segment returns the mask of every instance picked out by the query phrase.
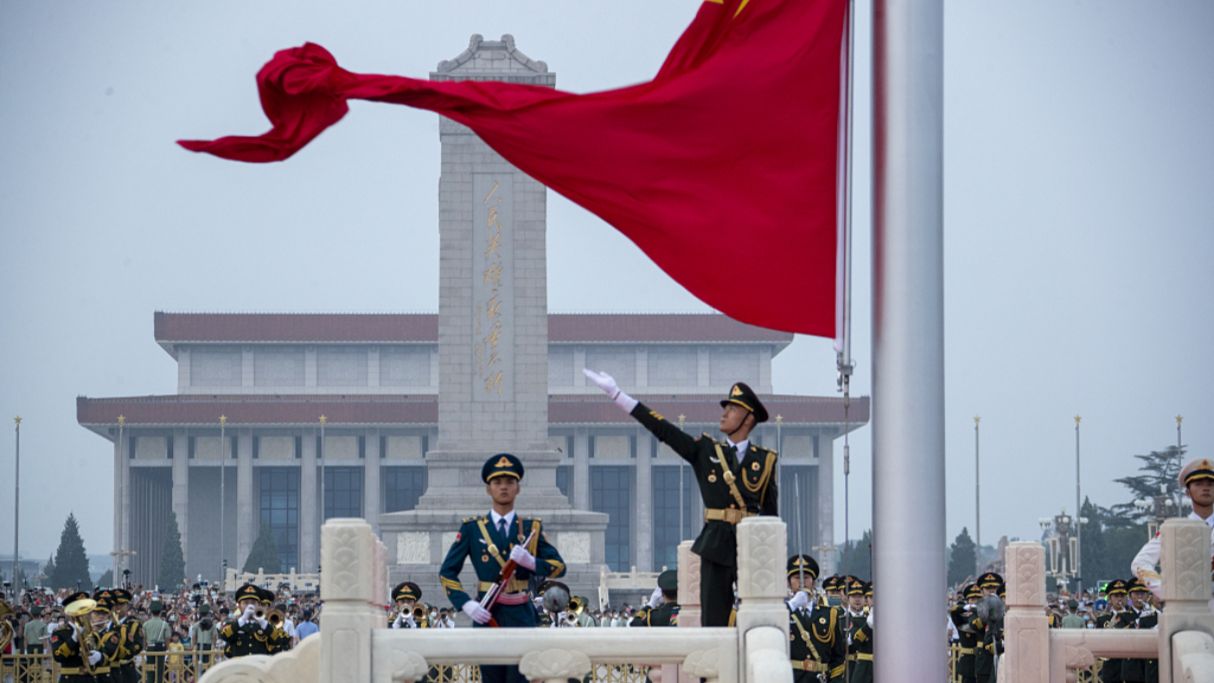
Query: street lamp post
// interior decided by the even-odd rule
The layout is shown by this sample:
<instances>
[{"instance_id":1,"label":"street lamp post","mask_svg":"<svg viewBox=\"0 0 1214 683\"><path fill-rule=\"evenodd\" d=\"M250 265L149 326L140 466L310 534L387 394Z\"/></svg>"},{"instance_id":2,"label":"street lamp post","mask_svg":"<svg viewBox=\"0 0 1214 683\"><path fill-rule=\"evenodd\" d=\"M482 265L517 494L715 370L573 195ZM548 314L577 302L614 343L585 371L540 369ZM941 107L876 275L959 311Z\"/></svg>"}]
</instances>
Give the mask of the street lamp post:
<instances>
[{"instance_id":1,"label":"street lamp post","mask_svg":"<svg viewBox=\"0 0 1214 683\"><path fill-rule=\"evenodd\" d=\"M981 551L980 510L980 461L979 457L980 437L980 416L975 415L973 419L974 423L975 449L974 447L975 461L975 562L975 575L978 575L981 564L979 558Z\"/></svg>"},{"instance_id":2,"label":"street lamp post","mask_svg":"<svg viewBox=\"0 0 1214 683\"><path fill-rule=\"evenodd\" d=\"M1075 510L1076 520L1074 535L1075 543L1074 571L1076 579L1076 593L1080 592L1082 587L1082 581L1080 573L1081 551L1081 525L1079 521L1082 515L1080 491L1080 430L1081 416L1077 415L1074 417L1075 427L1075 450L1076 484L1075 498L1076 504Z\"/></svg>"},{"instance_id":3,"label":"street lamp post","mask_svg":"<svg viewBox=\"0 0 1214 683\"><path fill-rule=\"evenodd\" d=\"M19 491L20 469L20 426L23 419L19 416L14 416L15 428L15 448L14 505L14 543L12 580L14 587L18 585L17 575L19 564Z\"/></svg>"}]
</instances>

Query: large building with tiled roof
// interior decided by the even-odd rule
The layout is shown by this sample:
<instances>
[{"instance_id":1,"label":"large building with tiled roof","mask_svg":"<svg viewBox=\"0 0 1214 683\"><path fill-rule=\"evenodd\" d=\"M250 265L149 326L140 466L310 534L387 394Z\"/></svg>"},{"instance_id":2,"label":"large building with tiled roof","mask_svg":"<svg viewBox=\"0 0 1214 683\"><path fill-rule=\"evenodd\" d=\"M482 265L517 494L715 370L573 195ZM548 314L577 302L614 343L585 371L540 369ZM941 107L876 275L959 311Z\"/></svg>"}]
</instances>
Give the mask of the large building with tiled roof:
<instances>
[{"instance_id":1,"label":"large building with tiled roof","mask_svg":"<svg viewBox=\"0 0 1214 683\"><path fill-rule=\"evenodd\" d=\"M220 556L240 567L263 521L273 530L284 567L313 570L319 558L320 475L303 476L304 467L324 468L325 515L377 518L378 514L411 509L426 487L425 455L436 440L438 407L436 315L155 314L156 342L178 362L176 395L78 399L78 423L115 443L115 548L135 551L128 561L134 580L147 581L156 576L169 510L177 513L189 575L218 575ZM746 326L719 315L578 315L550 315L548 416L551 445L562 453L556 481L575 508L608 513L605 562L614 569L656 569L674 564L674 545L697 534L702 513L690 473L682 462L585 381L581 367L603 368L639 399L684 422L687 432L713 432L720 412L715 400L732 381L743 380L755 387L775 418L759 429L754 439L781 452L781 505L795 542L817 545L831 542L833 439L868 420L868 399L854 399L846 417L840 398L772 394L771 360L793 340L791 335ZM220 470L226 477L225 553L220 553ZM220 416L225 418L226 449L220 442ZM326 417L324 445L320 444L321 416Z\"/></svg>"}]
</instances>

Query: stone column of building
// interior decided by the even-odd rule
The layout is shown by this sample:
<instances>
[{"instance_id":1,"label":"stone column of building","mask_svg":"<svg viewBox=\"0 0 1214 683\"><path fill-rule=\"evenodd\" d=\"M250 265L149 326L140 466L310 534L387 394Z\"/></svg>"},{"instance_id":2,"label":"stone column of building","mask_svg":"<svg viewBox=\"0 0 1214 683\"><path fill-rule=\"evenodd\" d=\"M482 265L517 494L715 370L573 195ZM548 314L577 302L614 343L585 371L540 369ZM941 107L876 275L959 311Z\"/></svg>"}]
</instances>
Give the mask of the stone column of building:
<instances>
[{"instance_id":1,"label":"stone column of building","mask_svg":"<svg viewBox=\"0 0 1214 683\"><path fill-rule=\"evenodd\" d=\"M653 571L653 549L652 466L658 442L643 431L637 434L635 490L634 494L636 518L633 534L635 545L635 565L639 571Z\"/></svg>"},{"instance_id":2,"label":"stone column of building","mask_svg":"<svg viewBox=\"0 0 1214 683\"><path fill-rule=\"evenodd\" d=\"M318 534L321 526L318 512L317 495L318 491L316 437L310 430L306 430L301 438L300 502L299 511L300 543L299 560L300 570L305 573L313 571L319 564Z\"/></svg>"},{"instance_id":3,"label":"stone column of building","mask_svg":"<svg viewBox=\"0 0 1214 683\"><path fill-rule=\"evenodd\" d=\"M579 428L575 431L573 453L573 507L578 510L590 511L590 475L589 452L589 435L585 428Z\"/></svg>"},{"instance_id":4,"label":"stone column of building","mask_svg":"<svg viewBox=\"0 0 1214 683\"><path fill-rule=\"evenodd\" d=\"M556 469L562 456L549 446L548 399L548 318L546 292L546 188L505 161L467 127L440 118L441 174L439 185L440 278L438 328L439 361L438 434L436 445L426 456L428 485L415 510L381 515L380 526L391 557L397 558L392 578L408 575L433 577L423 591L441 594L436 575L450 537L466 514L483 513L487 506L479 471L488 456L503 450L521 458L527 470L517 508L524 517L538 516L563 553L570 573L569 586L579 591L591 589L604 558L605 515L574 510L556 485ZM467 49L453 60L441 62L431 77L435 81L490 80L554 87L555 74L517 50L510 35L493 42L474 34Z\"/></svg>"},{"instance_id":5,"label":"stone column of building","mask_svg":"<svg viewBox=\"0 0 1214 683\"><path fill-rule=\"evenodd\" d=\"M188 438L183 430L174 430L170 437L170 449L173 454L172 463L172 509L175 514L180 535L183 557L187 567L189 558L188 510L189 498L189 465Z\"/></svg>"},{"instance_id":6,"label":"stone column of building","mask_svg":"<svg viewBox=\"0 0 1214 683\"><path fill-rule=\"evenodd\" d=\"M833 514L833 439L831 435L823 433L813 440L817 445L818 462L816 519L817 523L814 546L834 545L833 534L834 527ZM837 572L837 553L823 553L821 559L822 565L821 572L822 576L829 576Z\"/></svg>"},{"instance_id":7,"label":"stone column of building","mask_svg":"<svg viewBox=\"0 0 1214 683\"><path fill-rule=\"evenodd\" d=\"M114 517L113 521L114 535L113 543L114 553L114 576L121 576L122 569L130 565L123 552L129 548L128 531L126 522L129 518L129 461L128 457L130 436L129 430L119 429L114 442Z\"/></svg>"},{"instance_id":8,"label":"stone column of building","mask_svg":"<svg viewBox=\"0 0 1214 683\"><path fill-rule=\"evenodd\" d=\"M381 485L380 487L381 444L378 430L371 430L365 435L366 445L364 458L363 515L370 523L375 534L379 535L379 515L382 509L380 497Z\"/></svg>"},{"instance_id":9,"label":"stone column of building","mask_svg":"<svg viewBox=\"0 0 1214 683\"><path fill-rule=\"evenodd\" d=\"M241 429L238 434L237 443L237 502L236 506L237 540L237 551L234 568L242 569L250 552L260 525L255 523L257 512L254 507L253 492L252 435L248 429Z\"/></svg>"}]
</instances>

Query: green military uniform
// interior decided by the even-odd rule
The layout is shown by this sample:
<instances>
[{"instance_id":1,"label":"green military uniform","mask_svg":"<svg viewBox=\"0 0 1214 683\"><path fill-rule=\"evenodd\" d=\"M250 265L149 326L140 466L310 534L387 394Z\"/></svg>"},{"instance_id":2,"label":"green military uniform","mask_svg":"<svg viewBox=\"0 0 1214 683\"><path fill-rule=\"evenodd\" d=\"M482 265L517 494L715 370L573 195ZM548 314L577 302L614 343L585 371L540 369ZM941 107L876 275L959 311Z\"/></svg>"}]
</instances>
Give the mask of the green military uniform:
<instances>
[{"instance_id":1,"label":"green military uniform","mask_svg":"<svg viewBox=\"0 0 1214 683\"><path fill-rule=\"evenodd\" d=\"M1136 619L1138 615L1126 606L1119 608L1114 608L1111 603L1113 598L1125 598L1128 592L1128 584L1123 580L1117 579L1110 582L1106 589L1106 598L1110 599L1110 605L1108 610L1097 617L1096 622L1096 627L1102 629L1115 629L1130 628ZM1130 661L1125 659L1108 659L1102 664L1100 676L1103 683L1123 683L1126 679L1124 675L1125 665Z\"/></svg>"},{"instance_id":2,"label":"green military uniform","mask_svg":"<svg viewBox=\"0 0 1214 683\"><path fill-rule=\"evenodd\" d=\"M677 626L680 607L677 601L678 578L676 570L666 570L658 576L658 585L663 597L662 603L654 607L645 609L642 613L635 614L630 626L661 627Z\"/></svg>"},{"instance_id":3,"label":"green military uniform","mask_svg":"<svg viewBox=\"0 0 1214 683\"><path fill-rule=\"evenodd\" d=\"M846 674L847 664L846 656L847 638L844 628L843 610L837 607L827 606L810 600L803 606L794 608L795 602L790 601L789 651L794 683L820 683L824 681L843 681ZM797 555L790 558L787 567L787 575L790 579L795 576L803 579L801 590L810 595L819 570L817 562L809 555Z\"/></svg>"},{"instance_id":4,"label":"green military uniform","mask_svg":"<svg viewBox=\"0 0 1214 683\"><path fill-rule=\"evenodd\" d=\"M729 441L719 442L708 434L692 437L667 421L661 414L638 402L630 414L655 436L691 465L698 483L705 510L705 523L691 550L701 556L701 610L703 626L726 626L733 603L733 585L736 580L736 525L746 517L756 515L779 516L776 475L777 452L747 442L742 453ZM752 390L745 383L735 383L721 405L737 404L754 414L756 424L766 421L767 412Z\"/></svg>"},{"instance_id":5,"label":"green military uniform","mask_svg":"<svg viewBox=\"0 0 1214 683\"><path fill-rule=\"evenodd\" d=\"M254 618L244 619L242 610L236 617L226 622L220 630L220 637L225 641L224 654L228 659L253 654L270 654L270 640L274 630L264 618L260 620ZM255 600L260 604L263 593L261 589L251 584L245 584L236 591L236 599L238 606L242 600Z\"/></svg>"},{"instance_id":6,"label":"green military uniform","mask_svg":"<svg viewBox=\"0 0 1214 683\"><path fill-rule=\"evenodd\" d=\"M292 637L286 630L285 611L280 607L276 610L284 615L282 621L276 623L270 622L271 632L267 642L268 654L275 654L292 649ZM260 601L267 614L274 607L273 603L276 597L274 593L267 589L261 589L260 594Z\"/></svg>"},{"instance_id":7,"label":"green military uniform","mask_svg":"<svg viewBox=\"0 0 1214 683\"><path fill-rule=\"evenodd\" d=\"M163 610L163 603L158 600L153 600L150 605L151 617L144 622L141 630L145 639L144 650L149 653L163 653L167 651L167 644L172 630L170 625L159 616ZM158 682L163 681L166 662L165 655L157 655L149 656L149 664L154 666L152 680Z\"/></svg>"},{"instance_id":8,"label":"green military uniform","mask_svg":"<svg viewBox=\"0 0 1214 683\"><path fill-rule=\"evenodd\" d=\"M23 632L26 654L43 654L45 649L43 639L46 633L46 623L41 619L42 609L40 605L35 605L30 608L32 618L24 625Z\"/></svg>"}]
</instances>

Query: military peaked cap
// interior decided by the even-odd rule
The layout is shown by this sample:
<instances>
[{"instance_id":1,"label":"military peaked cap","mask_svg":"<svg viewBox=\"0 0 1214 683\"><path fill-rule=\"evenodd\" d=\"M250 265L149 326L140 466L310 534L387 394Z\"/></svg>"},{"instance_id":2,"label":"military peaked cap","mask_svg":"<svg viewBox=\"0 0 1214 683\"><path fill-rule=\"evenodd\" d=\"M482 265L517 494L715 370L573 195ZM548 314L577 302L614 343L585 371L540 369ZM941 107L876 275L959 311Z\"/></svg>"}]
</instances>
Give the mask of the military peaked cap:
<instances>
[{"instance_id":1,"label":"military peaked cap","mask_svg":"<svg viewBox=\"0 0 1214 683\"><path fill-rule=\"evenodd\" d=\"M756 424L768 421L768 413L752 389L746 384L741 381L732 385L728 396L720 401L722 408L731 403L741 406L754 415Z\"/></svg>"},{"instance_id":2,"label":"military peaked cap","mask_svg":"<svg viewBox=\"0 0 1214 683\"><path fill-rule=\"evenodd\" d=\"M1116 595L1123 595L1127 593L1128 587L1125 581L1121 579L1116 579L1108 583L1106 590L1106 595L1110 597Z\"/></svg>"},{"instance_id":3,"label":"military peaked cap","mask_svg":"<svg viewBox=\"0 0 1214 683\"><path fill-rule=\"evenodd\" d=\"M238 603L243 600L250 599L261 602L261 589L250 583L246 583L238 588L235 594L235 599Z\"/></svg>"},{"instance_id":4,"label":"military peaked cap","mask_svg":"<svg viewBox=\"0 0 1214 683\"><path fill-rule=\"evenodd\" d=\"M866 595L866 583L859 579L852 576L847 587L847 595L851 596L855 595L862 596Z\"/></svg>"},{"instance_id":5,"label":"military peaked cap","mask_svg":"<svg viewBox=\"0 0 1214 683\"><path fill-rule=\"evenodd\" d=\"M90 595L87 593L80 590L65 597L61 604L65 607L76 601L84 599L90 599Z\"/></svg>"},{"instance_id":6,"label":"military peaked cap","mask_svg":"<svg viewBox=\"0 0 1214 683\"><path fill-rule=\"evenodd\" d=\"M482 469L482 480L487 483L500 476L509 476L521 481L524 475L524 467L520 459L510 453L499 453L489 458L485 463Z\"/></svg>"},{"instance_id":7,"label":"military peaked cap","mask_svg":"<svg viewBox=\"0 0 1214 683\"><path fill-rule=\"evenodd\" d=\"M118 605L125 605L131 603L132 596L129 591L121 588L116 588L111 590L113 604Z\"/></svg>"},{"instance_id":8,"label":"military peaked cap","mask_svg":"<svg viewBox=\"0 0 1214 683\"><path fill-rule=\"evenodd\" d=\"M661 573L658 578L658 588L664 593L673 593L677 592L678 586L678 576L676 570L666 570Z\"/></svg>"},{"instance_id":9,"label":"military peaked cap","mask_svg":"<svg viewBox=\"0 0 1214 683\"><path fill-rule=\"evenodd\" d=\"M815 581L819 573L819 568L818 564L814 558L805 554L790 556L787 565L787 576L799 575L802 573L810 575Z\"/></svg>"},{"instance_id":10,"label":"military peaked cap","mask_svg":"<svg viewBox=\"0 0 1214 683\"><path fill-rule=\"evenodd\" d=\"M392 601L395 602L405 600L417 601L422 597L422 592L419 586L415 583L409 581L405 581L395 586L392 592Z\"/></svg>"},{"instance_id":11,"label":"military peaked cap","mask_svg":"<svg viewBox=\"0 0 1214 683\"><path fill-rule=\"evenodd\" d=\"M1179 476L1180 482L1182 487L1186 487L1193 482L1202 479L1214 479L1214 462L1206 458L1190 461L1182 470Z\"/></svg>"},{"instance_id":12,"label":"military peaked cap","mask_svg":"<svg viewBox=\"0 0 1214 683\"><path fill-rule=\"evenodd\" d=\"M1004 580L998 573L992 572L986 572L979 577L977 583L980 588L993 588L1001 591L1004 587Z\"/></svg>"}]
</instances>

